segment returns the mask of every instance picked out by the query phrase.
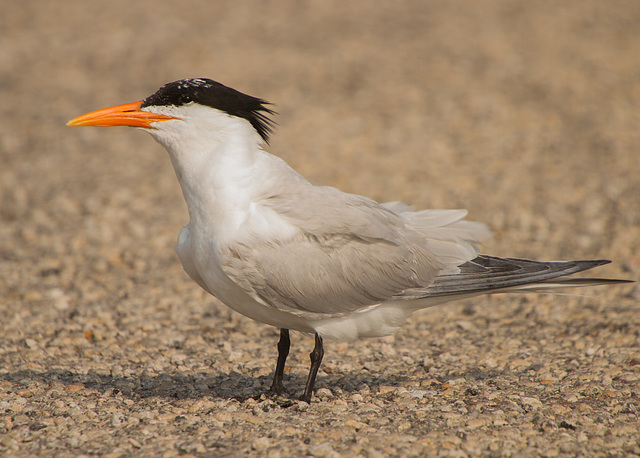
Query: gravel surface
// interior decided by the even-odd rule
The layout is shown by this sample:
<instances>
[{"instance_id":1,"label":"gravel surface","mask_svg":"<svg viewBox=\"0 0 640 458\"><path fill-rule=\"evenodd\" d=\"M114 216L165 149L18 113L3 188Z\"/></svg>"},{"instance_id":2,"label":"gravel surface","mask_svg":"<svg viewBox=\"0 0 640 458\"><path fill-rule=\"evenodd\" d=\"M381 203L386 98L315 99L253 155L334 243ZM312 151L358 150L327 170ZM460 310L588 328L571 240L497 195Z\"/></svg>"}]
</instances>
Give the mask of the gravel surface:
<instances>
[{"instance_id":1,"label":"gravel surface","mask_svg":"<svg viewBox=\"0 0 640 458\"><path fill-rule=\"evenodd\" d=\"M496 234L482 252L539 259L608 258L616 262L597 270L598 275L639 280L640 263L640 1L525 2L501 0L476 2L405 0L396 2L328 1L159 2L150 0L95 2L23 0L2 5L0 57L0 455L209 456L259 455L276 456L624 456L640 454L640 291L637 284L579 291L579 295L519 295L482 298L416 313L398 335L348 344L329 342L311 405L299 402L314 339L295 333L285 380L289 395L273 400L259 397L270 385L276 356L277 330L237 316L189 281L172 250L178 231L187 221L186 209L166 153L146 135L131 129L67 129L64 122L89 110L141 99L169 80L205 76L274 102L279 124L270 148L315 183L331 185L383 201L400 200L425 208L469 208L470 218L488 223Z\"/></svg>"}]
</instances>

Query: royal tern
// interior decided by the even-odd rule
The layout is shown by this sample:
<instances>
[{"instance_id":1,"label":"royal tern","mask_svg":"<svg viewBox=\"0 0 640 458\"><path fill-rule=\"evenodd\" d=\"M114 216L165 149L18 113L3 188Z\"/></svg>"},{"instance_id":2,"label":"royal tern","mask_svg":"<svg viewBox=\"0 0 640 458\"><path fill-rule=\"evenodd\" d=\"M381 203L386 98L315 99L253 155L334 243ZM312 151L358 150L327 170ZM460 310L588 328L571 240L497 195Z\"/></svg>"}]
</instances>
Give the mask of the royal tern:
<instances>
[{"instance_id":1,"label":"royal tern","mask_svg":"<svg viewBox=\"0 0 640 458\"><path fill-rule=\"evenodd\" d=\"M309 402L323 354L323 337L345 341L363 337L392 335L412 312L442 303L484 294L518 291L542 291L562 287L621 283L625 280L577 278L565 276L610 262L605 260L556 262L546 262L478 255L476 244L489 235L485 225L464 220L466 210L416 210L399 202L379 204L367 198L328 187L312 185L279 158L263 150L273 126L268 102L239 92L210 79L200 78L170 82L142 101L101 109L70 120L68 126L128 126L142 128L167 149L188 207L190 221L179 233L176 252L187 274L203 288L232 309L252 319L280 328L278 358L270 393L282 394L283 371L290 346L289 329L316 335L310 370L302 399Z\"/></svg>"}]
</instances>

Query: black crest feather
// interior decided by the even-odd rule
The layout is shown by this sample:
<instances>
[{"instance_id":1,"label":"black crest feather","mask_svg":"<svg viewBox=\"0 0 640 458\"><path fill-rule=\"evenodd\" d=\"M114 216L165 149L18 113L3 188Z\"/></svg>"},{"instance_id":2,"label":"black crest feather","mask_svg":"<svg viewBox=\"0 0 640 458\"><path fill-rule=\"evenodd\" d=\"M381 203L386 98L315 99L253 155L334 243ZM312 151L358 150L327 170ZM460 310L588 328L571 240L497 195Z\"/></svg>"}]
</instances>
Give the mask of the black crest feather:
<instances>
[{"instance_id":1,"label":"black crest feather","mask_svg":"<svg viewBox=\"0 0 640 458\"><path fill-rule=\"evenodd\" d=\"M269 137L273 130L274 122L269 116L276 113L265 106L270 104L264 100L247 95L210 79L204 78L190 78L168 83L163 86L156 92L143 101L142 107L157 106L180 106L192 103L198 103L223 111L232 116L239 117L248 120L264 141L268 143Z\"/></svg>"}]
</instances>

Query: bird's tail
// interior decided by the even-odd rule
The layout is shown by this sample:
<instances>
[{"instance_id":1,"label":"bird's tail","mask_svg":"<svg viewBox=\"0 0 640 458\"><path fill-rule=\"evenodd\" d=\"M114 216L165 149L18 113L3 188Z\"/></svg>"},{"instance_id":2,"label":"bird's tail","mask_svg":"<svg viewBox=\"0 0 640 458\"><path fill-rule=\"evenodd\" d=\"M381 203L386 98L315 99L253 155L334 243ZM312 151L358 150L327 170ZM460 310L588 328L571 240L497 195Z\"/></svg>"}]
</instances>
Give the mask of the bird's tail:
<instances>
[{"instance_id":1,"label":"bird's tail","mask_svg":"<svg viewBox=\"0 0 640 458\"><path fill-rule=\"evenodd\" d=\"M628 280L597 278L566 277L570 275L609 263L611 262L607 260L565 261L542 262L512 258L502 258L484 255L479 255L474 259L459 266L460 272L441 275L427 288L406 291L399 299L416 301L416 305L420 308L476 295L509 292L546 292L559 288L619 284L633 282Z\"/></svg>"}]
</instances>

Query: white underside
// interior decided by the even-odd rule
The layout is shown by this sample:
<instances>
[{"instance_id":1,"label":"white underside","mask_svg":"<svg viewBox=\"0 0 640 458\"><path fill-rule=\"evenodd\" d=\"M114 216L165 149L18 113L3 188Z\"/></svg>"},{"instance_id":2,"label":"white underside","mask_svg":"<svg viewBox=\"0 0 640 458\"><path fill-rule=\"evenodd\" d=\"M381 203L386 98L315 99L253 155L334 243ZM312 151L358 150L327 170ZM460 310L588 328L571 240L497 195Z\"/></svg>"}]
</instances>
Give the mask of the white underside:
<instances>
[{"instance_id":1,"label":"white underside","mask_svg":"<svg viewBox=\"0 0 640 458\"><path fill-rule=\"evenodd\" d=\"M209 253L203 256L197 256L198 246L203 247L192 239L190 225L186 225L180 233L176 247L176 251L186 273L203 288L233 310L256 321L273 326L308 333L317 333L326 339L340 341L351 341L361 338L386 336L397 332L411 313L417 310L437 305L446 302L471 297L477 294L429 298L411 301L404 300L388 301L351 314L311 318L297 314L284 312L256 301L225 274L219 266L211 245L205 250L200 249L200 253ZM200 262L195 258L201 258Z\"/></svg>"}]
</instances>

